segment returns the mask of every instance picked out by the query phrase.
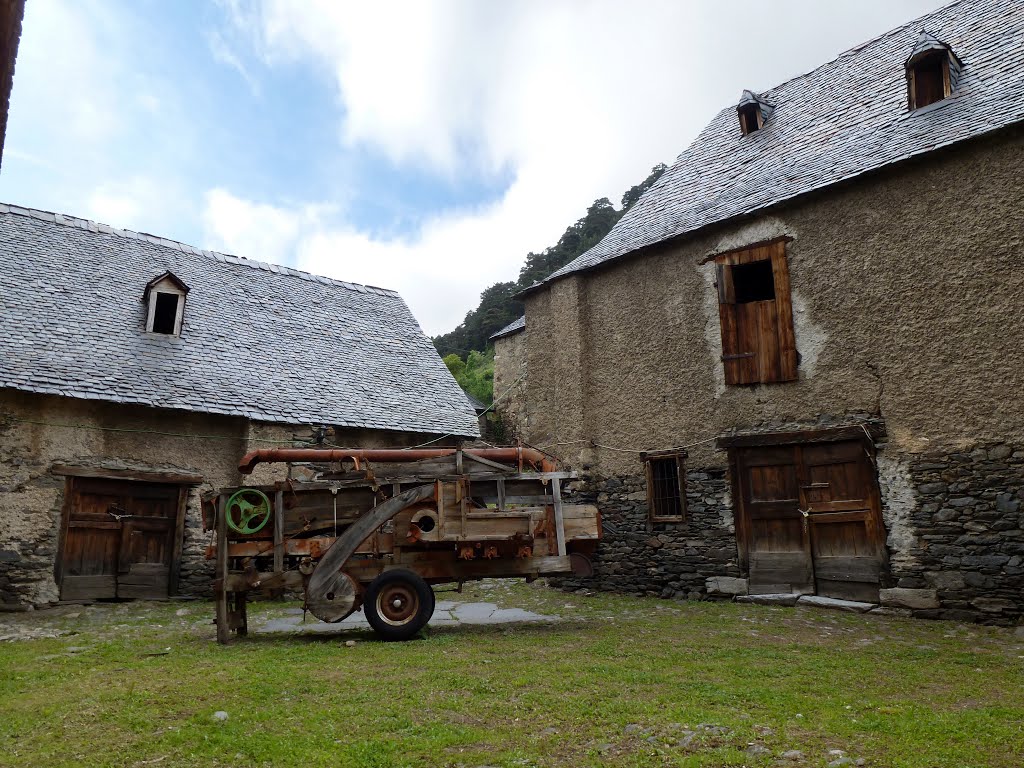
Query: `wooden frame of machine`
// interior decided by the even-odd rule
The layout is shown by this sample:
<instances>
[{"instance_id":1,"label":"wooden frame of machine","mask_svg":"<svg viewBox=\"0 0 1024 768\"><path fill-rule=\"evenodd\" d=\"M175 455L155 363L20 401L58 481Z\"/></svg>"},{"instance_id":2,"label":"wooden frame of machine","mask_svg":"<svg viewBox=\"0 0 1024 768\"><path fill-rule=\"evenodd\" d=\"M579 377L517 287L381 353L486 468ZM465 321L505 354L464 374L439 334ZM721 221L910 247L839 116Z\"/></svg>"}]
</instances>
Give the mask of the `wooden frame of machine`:
<instances>
[{"instance_id":1,"label":"wooden frame of machine","mask_svg":"<svg viewBox=\"0 0 1024 768\"><path fill-rule=\"evenodd\" d=\"M249 594L302 590L306 609L325 622L338 622L362 607L373 630L387 640L405 640L424 628L435 608L432 585L492 578L587 575L591 572L590 558L601 536L600 511L594 506L562 503L561 484L577 475L559 469L552 458L535 449L516 447L477 449L280 449L253 451L242 459L239 471L248 475L259 462L311 462L323 466L315 481L283 480L272 485L224 488L204 498L204 516L216 531L216 543L206 555L217 560L214 584L218 643L247 632L246 604Z\"/></svg>"}]
</instances>

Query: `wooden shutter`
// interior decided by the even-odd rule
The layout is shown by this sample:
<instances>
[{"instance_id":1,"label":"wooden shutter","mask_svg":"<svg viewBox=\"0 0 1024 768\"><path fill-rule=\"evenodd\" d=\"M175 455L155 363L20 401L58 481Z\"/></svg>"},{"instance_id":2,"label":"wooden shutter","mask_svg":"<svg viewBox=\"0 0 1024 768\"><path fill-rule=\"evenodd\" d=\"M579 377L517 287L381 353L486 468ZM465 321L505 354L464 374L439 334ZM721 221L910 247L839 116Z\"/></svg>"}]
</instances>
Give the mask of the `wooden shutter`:
<instances>
[{"instance_id":1,"label":"wooden shutter","mask_svg":"<svg viewBox=\"0 0 1024 768\"><path fill-rule=\"evenodd\" d=\"M785 252L785 239L715 257L722 341L722 361L727 385L791 381L797 379L797 361L788 269ZM736 302L737 292L733 277L733 267L761 261L770 261L774 287L774 300Z\"/></svg>"},{"instance_id":2,"label":"wooden shutter","mask_svg":"<svg viewBox=\"0 0 1024 768\"><path fill-rule=\"evenodd\" d=\"M726 384L737 384L748 383L749 372L743 363L755 353L752 349L742 349L739 335L738 306L735 302L735 296L732 279L731 264L720 262L716 264L722 346L722 357Z\"/></svg>"}]
</instances>

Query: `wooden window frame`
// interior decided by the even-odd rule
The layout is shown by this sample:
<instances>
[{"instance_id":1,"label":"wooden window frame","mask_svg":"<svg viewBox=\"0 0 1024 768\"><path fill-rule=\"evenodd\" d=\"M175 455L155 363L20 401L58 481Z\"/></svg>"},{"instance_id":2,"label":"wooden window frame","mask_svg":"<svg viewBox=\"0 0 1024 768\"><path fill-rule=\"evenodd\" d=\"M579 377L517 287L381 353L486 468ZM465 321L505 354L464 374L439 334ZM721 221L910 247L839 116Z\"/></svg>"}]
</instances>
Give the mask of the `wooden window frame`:
<instances>
[{"instance_id":1,"label":"wooden window frame","mask_svg":"<svg viewBox=\"0 0 1024 768\"><path fill-rule=\"evenodd\" d=\"M949 97L952 91L949 54L937 51L922 56L907 66L908 92L908 107L912 111L941 102ZM917 71L920 66L931 61L933 59L940 59L943 93L942 97L927 104L918 105L917 100Z\"/></svg>"},{"instance_id":2,"label":"wooden window frame","mask_svg":"<svg viewBox=\"0 0 1024 768\"><path fill-rule=\"evenodd\" d=\"M742 135L746 136L763 128L764 122L763 115L759 104L750 104L742 106L738 111Z\"/></svg>"},{"instance_id":3,"label":"wooden window frame","mask_svg":"<svg viewBox=\"0 0 1024 768\"><path fill-rule=\"evenodd\" d=\"M677 523L686 521L685 460L687 455L685 451L665 451L640 454L644 463L648 512L648 519L654 523L669 522ZM678 511L670 514L665 514L658 508L663 504L663 500L656 493L652 463L656 461L674 461L676 470Z\"/></svg>"},{"instance_id":4,"label":"wooden window frame","mask_svg":"<svg viewBox=\"0 0 1024 768\"><path fill-rule=\"evenodd\" d=\"M790 238L777 239L708 257L716 266L716 285L718 292L723 368L726 385L749 385L790 382L798 380L798 366L786 245ZM731 268L760 261L771 261L775 299L737 304Z\"/></svg>"}]
</instances>

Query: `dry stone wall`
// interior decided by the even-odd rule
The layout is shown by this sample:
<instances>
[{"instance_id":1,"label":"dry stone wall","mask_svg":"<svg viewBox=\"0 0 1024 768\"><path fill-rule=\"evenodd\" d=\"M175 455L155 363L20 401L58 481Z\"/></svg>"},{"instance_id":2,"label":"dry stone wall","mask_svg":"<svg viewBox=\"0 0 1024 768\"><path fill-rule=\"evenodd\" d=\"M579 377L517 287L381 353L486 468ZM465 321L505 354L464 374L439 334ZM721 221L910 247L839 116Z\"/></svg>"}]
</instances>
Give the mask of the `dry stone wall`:
<instances>
[{"instance_id":1,"label":"dry stone wall","mask_svg":"<svg viewBox=\"0 0 1024 768\"><path fill-rule=\"evenodd\" d=\"M977 620L995 623L1015 623L1024 612L1024 444L989 443L968 451L915 456L908 463L918 502L909 519L915 536L902 560L894 564L893 575L897 587L907 590L930 590L935 596L936 604L906 605L916 616L960 620Z\"/></svg>"},{"instance_id":2,"label":"dry stone wall","mask_svg":"<svg viewBox=\"0 0 1024 768\"><path fill-rule=\"evenodd\" d=\"M601 511L604 536L594 557L595 576L585 579L566 579L559 583L568 588L585 588L673 598L700 599L706 592L706 579L715 576L735 578L739 576L731 503L726 471L722 468L686 472L686 517L681 523L654 523L649 520L645 476L625 475L582 482L568 493L573 502L596 504Z\"/></svg>"}]
</instances>

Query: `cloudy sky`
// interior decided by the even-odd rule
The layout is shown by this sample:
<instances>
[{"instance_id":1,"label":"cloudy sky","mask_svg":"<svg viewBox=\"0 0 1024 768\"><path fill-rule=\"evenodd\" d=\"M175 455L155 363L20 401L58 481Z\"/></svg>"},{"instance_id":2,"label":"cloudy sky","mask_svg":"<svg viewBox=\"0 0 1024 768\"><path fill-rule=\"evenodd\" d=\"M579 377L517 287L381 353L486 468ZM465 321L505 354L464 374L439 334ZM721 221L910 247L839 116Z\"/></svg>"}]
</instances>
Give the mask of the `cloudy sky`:
<instances>
[{"instance_id":1,"label":"cloudy sky","mask_svg":"<svg viewBox=\"0 0 1024 768\"><path fill-rule=\"evenodd\" d=\"M515 279L526 252L547 247L598 198L617 200L658 162L671 162L718 110L735 102L743 89L761 90L809 70L843 51L943 4L940 0L690 0L544 0L377 3L324 0L30 0L26 10L0 181L0 200L89 218L210 248L400 291L428 334L447 332L476 304L480 291L495 281Z\"/></svg>"}]
</instances>

